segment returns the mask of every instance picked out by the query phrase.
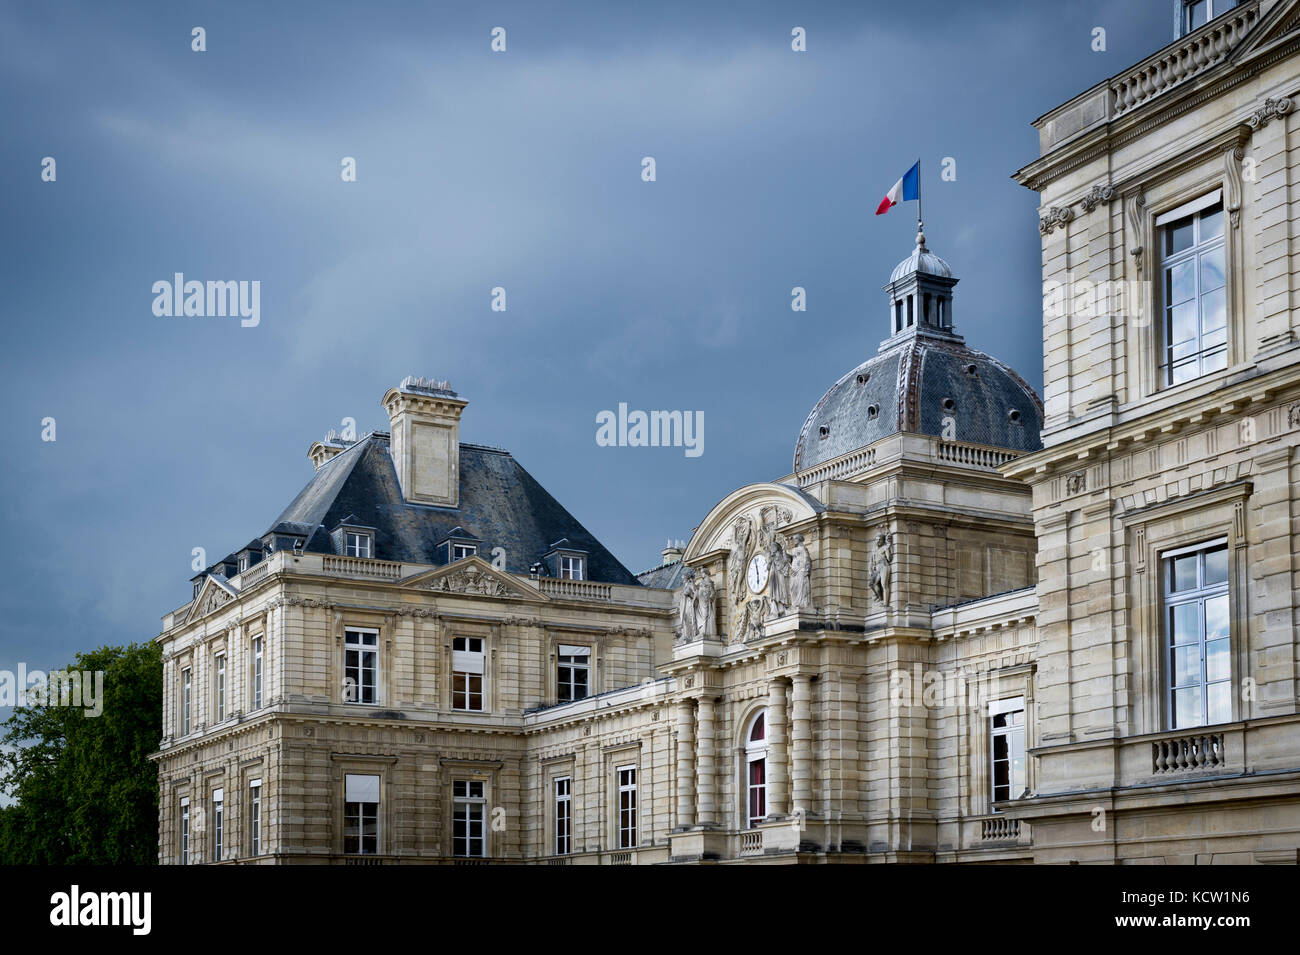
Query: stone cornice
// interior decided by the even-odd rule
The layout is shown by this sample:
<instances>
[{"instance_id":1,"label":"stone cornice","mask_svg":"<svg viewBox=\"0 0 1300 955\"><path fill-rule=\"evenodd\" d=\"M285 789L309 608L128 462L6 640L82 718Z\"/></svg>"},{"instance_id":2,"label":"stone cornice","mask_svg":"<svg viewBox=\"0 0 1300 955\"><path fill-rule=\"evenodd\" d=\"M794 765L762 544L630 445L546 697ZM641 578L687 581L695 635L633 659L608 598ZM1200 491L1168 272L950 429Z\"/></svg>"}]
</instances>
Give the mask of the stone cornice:
<instances>
[{"instance_id":1,"label":"stone cornice","mask_svg":"<svg viewBox=\"0 0 1300 955\"><path fill-rule=\"evenodd\" d=\"M1263 375L1223 386L1207 394L1168 406L1118 425L1106 426L1008 462L1002 469L1008 477L1035 482L1047 475L1071 471L1092 465L1125 446L1143 443L1161 435L1173 434L1189 426L1196 427L1224 415L1300 392L1300 382L1295 365L1287 365ZM1300 408L1288 416L1287 429L1300 426Z\"/></svg>"},{"instance_id":2,"label":"stone cornice","mask_svg":"<svg viewBox=\"0 0 1300 955\"><path fill-rule=\"evenodd\" d=\"M1034 191L1040 192L1052 182L1090 162L1103 158L1118 148L1175 119L1262 73L1276 63L1300 50L1300 32L1281 36L1270 44L1257 49L1248 42L1201 72L1126 109L1116 116L1112 112L1115 85L1128 77L1152 68L1152 64L1170 56L1173 44L1121 74L1095 86L1035 121L1035 126L1062 115L1072 108L1080 108L1091 99L1103 95L1108 97L1105 118L1095 121L1091 126L1051 147L1046 153L1017 171L1012 178ZM1265 103L1259 103L1245 112L1235 125L1250 124Z\"/></svg>"}]
</instances>

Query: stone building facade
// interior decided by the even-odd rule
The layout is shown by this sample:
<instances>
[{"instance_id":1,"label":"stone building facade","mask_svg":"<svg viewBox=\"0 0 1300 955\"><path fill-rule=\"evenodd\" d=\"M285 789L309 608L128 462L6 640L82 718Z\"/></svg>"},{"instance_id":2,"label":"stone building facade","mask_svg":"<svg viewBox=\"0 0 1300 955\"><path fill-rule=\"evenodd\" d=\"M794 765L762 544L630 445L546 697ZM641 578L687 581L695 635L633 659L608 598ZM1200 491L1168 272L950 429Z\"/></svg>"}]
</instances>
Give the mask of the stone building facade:
<instances>
[{"instance_id":1,"label":"stone building facade","mask_svg":"<svg viewBox=\"0 0 1300 955\"><path fill-rule=\"evenodd\" d=\"M1045 448L1003 469L1031 486L1038 547L1038 786L1015 815L1032 823L1039 860L1296 862L1300 744L1296 531L1300 507L1300 350L1294 317L1300 292L1300 127L1293 107L1300 88L1300 6L1287 0L1215 5L1209 22L1186 21L1175 43L1038 119L1042 154L1016 178L1041 194L1045 321Z\"/></svg>"},{"instance_id":2,"label":"stone building facade","mask_svg":"<svg viewBox=\"0 0 1300 955\"><path fill-rule=\"evenodd\" d=\"M309 449L316 475L265 534L194 578L194 600L163 618L165 723L158 753L162 863L328 863L771 864L803 862L1296 862L1300 844L1300 645L1296 638L1300 349L1293 327L1300 161L1300 0L1252 0L1200 21L1189 4L1174 44L1037 120L1043 154L1016 177L1042 196L1045 395L1042 401L1010 368L966 346L953 319L958 279L922 234L883 288L880 350L832 384L797 435L792 473L738 489L707 511L685 547L665 550L664 565L634 577L506 452L458 442L463 400L444 383L410 378L383 397L391 429L348 442L331 435Z\"/></svg>"}]
</instances>

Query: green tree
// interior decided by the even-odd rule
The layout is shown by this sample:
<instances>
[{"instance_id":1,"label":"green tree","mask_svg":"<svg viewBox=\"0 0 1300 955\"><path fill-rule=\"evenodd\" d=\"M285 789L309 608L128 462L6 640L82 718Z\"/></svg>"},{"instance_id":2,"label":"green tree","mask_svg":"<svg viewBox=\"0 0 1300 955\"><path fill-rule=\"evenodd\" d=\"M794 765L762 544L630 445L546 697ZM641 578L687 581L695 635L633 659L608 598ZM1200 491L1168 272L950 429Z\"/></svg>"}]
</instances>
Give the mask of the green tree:
<instances>
[{"instance_id":1,"label":"green tree","mask_svg":"<svg viewBox=\"0 0 1300 955\"><path fill-rule=\"evenodd\" d=\"M160 650L153 642L102 648L78 655L68 671L103 672L102 714L92 717L84 707L49 705L52 701L15 708L0 737L0 783L17 802L0 810L0 864L156 864L158 831L158 791L156 767L147 756L158 748L162 718L162 672Z\"/></svg>"}]
</instances>

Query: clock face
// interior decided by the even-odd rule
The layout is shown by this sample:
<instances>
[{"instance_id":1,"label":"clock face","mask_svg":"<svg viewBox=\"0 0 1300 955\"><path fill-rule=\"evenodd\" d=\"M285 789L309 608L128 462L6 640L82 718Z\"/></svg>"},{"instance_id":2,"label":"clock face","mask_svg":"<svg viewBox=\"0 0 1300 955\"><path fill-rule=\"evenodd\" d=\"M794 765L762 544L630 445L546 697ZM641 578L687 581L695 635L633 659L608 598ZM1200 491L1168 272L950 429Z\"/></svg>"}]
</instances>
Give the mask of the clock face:
<instances>
[{"instance_id":1,"label":"clock face","mask_svg":"<svg viewBox=\"0 0 1300 955\"><path fill-rule=\"evenodd\" d=\"M768 578L769 570L767 558L761 553L752 558L748 569L747 582L752 593L758 594L765 588Z\"/></svg>"}]
</instances>

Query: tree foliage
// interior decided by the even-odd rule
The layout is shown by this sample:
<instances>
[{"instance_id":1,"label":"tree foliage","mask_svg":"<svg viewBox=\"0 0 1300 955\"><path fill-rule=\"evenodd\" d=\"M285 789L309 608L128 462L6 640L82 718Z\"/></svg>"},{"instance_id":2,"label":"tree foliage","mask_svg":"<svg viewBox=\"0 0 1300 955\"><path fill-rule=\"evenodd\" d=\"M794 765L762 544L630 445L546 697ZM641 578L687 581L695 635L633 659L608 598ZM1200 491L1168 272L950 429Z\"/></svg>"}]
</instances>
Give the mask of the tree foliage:
<instances>
[{"instance_id":1,"label":"tree foliage","mask_svg":"<svg viewBox=\"0 0 1300 955\"><path fill-rule=\"evenodd\" d=\"M162 667L159 647L151 643L102 648L79 655L68 671L104 671L102 713L93 717L82 707L42 704L16 707L0 738L0 784L17 802L0 810L0 864L70 864L113 865L157 863L158 789L156 766L147 757L159 747L162 718Z\"/></svg>"}]
</instances>

